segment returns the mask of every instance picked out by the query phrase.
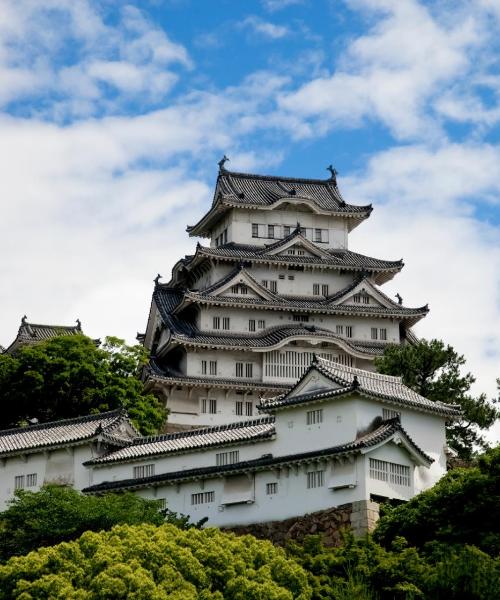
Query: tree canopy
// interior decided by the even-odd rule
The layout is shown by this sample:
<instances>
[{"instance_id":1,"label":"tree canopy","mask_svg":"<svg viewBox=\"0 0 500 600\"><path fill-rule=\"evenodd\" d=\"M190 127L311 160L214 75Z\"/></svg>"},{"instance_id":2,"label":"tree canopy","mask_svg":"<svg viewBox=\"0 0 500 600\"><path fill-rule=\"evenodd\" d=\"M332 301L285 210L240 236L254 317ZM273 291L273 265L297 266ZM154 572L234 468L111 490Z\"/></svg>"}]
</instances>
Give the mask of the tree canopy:
<instances>
[{"instance_id":1,"label":"tree canopy","mask_svg":"<svg viewBox=\"0 0 500 600\"><path fill-rule=\"evenodd\" d=\"M36 418L41 422L63 419L111 410L120 407L124 407L139 430L146 435L156 434L165 419L165 412L160 402L154 395L145 393L141 382L137 376L139 368L148 360L143 346L128 346L119 338L108 337L102 347L98 347L94 341L83 335L58 336L45 342L21 347L14 355L0 354L0 428L16 427L30 419Z\"/></svg>"},{"instance_id":2,"label":"tree canopy","mask_svg":"<svg viewBox=\"0 0 500 600\"><path fill-rule=\"evenodd\" d=\"M462 458L469 459L472 455L475 447L487 447L482 431L488 429L500 415L496 406L497 400L488 401L485 394L475 396L471 394L471 386L476 381L471 373L462 374L461 370L465 363L465 358L457 353L452 347L436 339L430 341L422 340L414 345L391 345L386 348L383 356L375 360L375 365L378 371L385 374L402 376L404 383L423 396L433 401L440 401L459 405L463 413L463 418L448 425L447 430L448 443L458 454Z\"/></svg>"},{"instance_id":3,"label":"tree canopy","mask_svg":"<svg viewBox=\"0 0 500 600\"><path fill-rule=\"evenodd\" d=\"M406 503L394 508L386 509L387 513L379 520L373 538L389 548L398 536L403 536L412 546L423 548L428 543L436 541L450 545L471 544L494 556L500 555L500 446L488 451L477 460L477 466L465 469L461 468L453 469L431 488L419 494Z\"/></svg>"},{"instance_id":4,"label":"tree canopy","mask_svg":"<svg viewBox=\"0 0 500 600\"><path fill-rule=\"evenodd\" d=\"M53 485L49 485L36 492L19 490L7 509L0 513L0 560L4 560L14 555L24 554L43 546L49 546L65 541L76 539L86 531L96 531L109 529L118 524L128 524L132 525L144 523L159 525L165 520L157 501L144 499L131 493L117 494L110 494L103 496L86 496L69 487Z\"/></svg>"}]
</instances>

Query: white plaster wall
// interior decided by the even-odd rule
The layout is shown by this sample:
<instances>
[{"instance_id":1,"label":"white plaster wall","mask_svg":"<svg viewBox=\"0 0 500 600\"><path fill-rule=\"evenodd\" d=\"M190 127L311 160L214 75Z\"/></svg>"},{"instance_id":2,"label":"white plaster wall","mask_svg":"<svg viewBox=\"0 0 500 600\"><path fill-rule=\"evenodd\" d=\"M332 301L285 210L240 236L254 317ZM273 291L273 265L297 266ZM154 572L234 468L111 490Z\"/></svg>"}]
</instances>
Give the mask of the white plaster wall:
<instances>
[{"instance_id":1,"label":"white plaster wall","mask_svg":"<svg viewBox=\"0 0 500 600\"><path fill-rule=\"evenodd\" d=\"M408 500L415 495L414 480L415 465L410 458L407 452L391 442L364 455L364 466L363 477L366 482L366 500L370 499L370 494L391 498L404 500ZM369 458L371 458L406 466L409 468L410 478L410 486L398 485L393 483L370 478Z\"/></svg>"}]
</instances>

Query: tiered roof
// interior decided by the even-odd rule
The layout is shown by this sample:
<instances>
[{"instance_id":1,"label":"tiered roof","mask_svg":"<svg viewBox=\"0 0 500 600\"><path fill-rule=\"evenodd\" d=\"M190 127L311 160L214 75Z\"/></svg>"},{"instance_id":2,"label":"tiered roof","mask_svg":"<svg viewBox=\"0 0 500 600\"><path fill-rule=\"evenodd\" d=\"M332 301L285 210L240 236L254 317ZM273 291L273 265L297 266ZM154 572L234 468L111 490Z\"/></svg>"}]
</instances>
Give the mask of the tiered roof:
<instances>
[{"instance_id":1,"label":"tiered roof","mask_svg":"<svg viewBox=\"0 0 500 600\"><path fill-rule=\"evenodd\" d=\"M260 407L263 411L273 413L288 406L328 399L332 397L356 392L369 397L387 401L397 405L442 415L453 419L462 415L458 405L447 404L439 401L435 402L422 396L404 384L401 377L381 374L339 364L316 355L311 366L291 390L277 397L261 401ZM331 388L320 388L302 394L296 393L313 368L332 382L336 386Z\"/></svg>"},{"instance_id":2,"label":"tiered roof","mask_svg":"<svg viewBox=\"0 0 500 600\"><path fill-rule=\"evenodd\" d=\"M31 344L48 340L58 336L69 335L77 335L82 333L81 323L78 319L76 325L71 326L38 324L28 322L26 316L24 316L15 339L5 351L7 353L11 353L22 345Z\"/></svg>"},{"instance_id":3,"label":"tiered roof","mask_svg":"<svg viewBox=\"0 0 500 600\"><path fill-rule=\"evenodd\" d=\"M144 478L133 478L119 481L105 482L91 486L82 491L89 493L100 493L112 490L116 491L136 489L212 477L222 477L228 475L235 475L279 468L289 468L304 464L313 463L331 458L338 458L367 452L396 438L405 446L418 464L429 466L434 460L419 448L403 428L397 418L380 422L375 429L350 442L324 449L281 456L265 455L260 458L235 463L222 466L212 466L164 473Z\"/></svg>"},{"instance_id":4,"label":"tiered roof","mask_svg":"<svg viewBox=\"0 0 500 600\"><path fill-rule=\"evenodd\" d=\"M315 213L346 217L359 222L369 216L372 210L372 205L358 206L347 204L342 197L335 178L323 180L249 174L245 173L231 172L222 167L219 172L211 208L196 225L188 227L187 230L191 236L209 237L213 228L222 217L230 210L234 208L257 209L272 209L284 204L307 204Z\"/></svg>"},{"instance_id":5,"label":"tiered roof","mask_svg":"<svg viewBox=\"0 0 500 600\"><path fill-rule=\"evenodd\" d=\"M77 445L98 437L116 446L123 446L129 443L133 437L140 435L132 426L125 412L121 409L98 414L32 425L26 427L0 430L0 458L16 454L26 454L69 445Z\"/></svg>"}]
</instances>

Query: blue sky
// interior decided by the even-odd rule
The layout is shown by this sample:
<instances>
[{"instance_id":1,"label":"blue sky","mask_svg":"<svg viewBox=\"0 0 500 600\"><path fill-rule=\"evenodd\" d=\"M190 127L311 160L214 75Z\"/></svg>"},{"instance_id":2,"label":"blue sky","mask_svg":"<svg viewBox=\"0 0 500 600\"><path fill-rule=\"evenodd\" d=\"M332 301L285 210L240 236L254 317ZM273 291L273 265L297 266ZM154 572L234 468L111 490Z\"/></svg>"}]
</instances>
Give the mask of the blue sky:
<instances>
[{"instance_id":1,"label":"blue sky","mask_svg":"<svg viewBox=\"0 0 500 600\"><path fill-rule=\"evenodd\" d=\"M443 338L467 356L469 367L478 377L478 388L493 396L500 371L500 128L499 0L419 2L415 0L155 0L136 2L68 0L4 0L0 5L0 141L1 177L0 266L0 344L10 343L25 312L33 322L72 323L78 316L90 335L116 334L131 340L146 323L153 277L159 272L167 278L175 259L192 250L195 241L186 237L185 226L196 221L208 206L216 175L216 162L225 152L230 158L229 169L325 178L328 163L337 166L342 192L351 203L374 203L373 216L353 233L350 248L383 258L405 258L405 271L386 286L387 293L400 292L410 307L429 302L432 314L416 329L421 336Z\"/></svg>"}]
</instances>

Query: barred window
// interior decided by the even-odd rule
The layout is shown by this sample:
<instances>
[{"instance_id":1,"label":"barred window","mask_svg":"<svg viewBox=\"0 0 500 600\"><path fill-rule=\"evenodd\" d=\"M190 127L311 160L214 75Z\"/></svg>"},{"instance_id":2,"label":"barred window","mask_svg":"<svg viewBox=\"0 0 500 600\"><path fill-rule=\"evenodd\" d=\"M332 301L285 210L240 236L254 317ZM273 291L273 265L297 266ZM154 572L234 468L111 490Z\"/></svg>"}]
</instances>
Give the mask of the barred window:
<instances>
[{"instance_id":1,"label":"barred window","mask_svg":"<svg viewBox=\"0 0 500 600\"><path fill-rule=\"evenodd\" d=\"M315 284L317 283L313 284L313 295L319 295L320 293L320 284Z\"/></svg>"},{"instance_id":2,"label":"barred window","mask_svg":"<svg viewBox=\"0 0 500 600\"><path fill-rule=\"evenodd\" d=\"M292 281L295 280L295 276L293 275L289 275L288 278L288 280Z\"/></svg>"},{"instance_id":3,"label":"barred window","mask_svg":"<svg viewBox=\"0 0 500 600\"><path fill-rule=\"evenodd\" d=\"M310 489L316 488L324 486L324 471L322 470L313 471L307 472L307 488Z\"/></svg>"},{"instance_id":4,"label":"barred window","mask_svg":"<svg viewBox=\"0 0 500 600\"><path fill-rule=\"evenodd\" d=\"M353 337L353 327L351 326L346 326L346 337L351 338Z\"/></svg>"},{"instance_id":5,"label":"barred window","mask_svg":"<svg viewBox=\"0 0 500 600\"><path fill-rule=\"evenodd\" d=\"M230 328L230 318L228 317L223 317L223 329L225 330L229 330Z\"/></svg>"},{"instance_id":6,"label":"barred window","mask_svg":"<svg viewBox=\"0 0 500 600\"><path fill-rule=\"evenodd\" d=\"M141 478L149 477L154 475L155 465L153 464L150 464L146 465L142 465L133 467L133 477L138 479Z\"/></svg>"},{"instance_id":7,"label":"barred window","mask_svg":"<svg viewBox=\"0 0 500 600\"><path fill-rule=\"evenodd\" d=\"M276 482L266 483L266 494L268 495L272 495L277 494L278 488L278 483Z\"/></svg>"},{"instance_id":8,"label":"barred window","mask_svg":"<svg viewBox=\"0 0 500 600\"><path fill-rule=\"evenodd\" d=\"M277 281L275 280L271 280L270 283L270 288L271 292L277 292Z\"/></svg>"},{"instance_id":9,"label":"barred window","mask_svg":"<svg viewBox=\"0 0 500 600\"><path fill-rule=\"evenodd\" d=\"M240 284L239 289L241 294L246 295L248 294L248 287L246 285L242 284Z\"/></svg>"},{"instance_id":10,"label":"barred window","mask_svg":"<svg viewBox=\"0 0 500 600\"><path fill-rule=\"evenodd\" d=\"M216 414L217 412L217 400L215 399L209 399L209 413L212 414Z\"/></svg>"},{"instance_id":11,"label":"barred window","mask_svg":"<svg viewBox=\"0 0 500 600\"><path fill-rule=\"evenodd\" d=\"M243 367L244 363L240 362L236 362L236 377L243 377Z\"/></svg>"},{"instance_id":12,"label":"barred window","mask_svg":"<svg viewBox=\"0 0 500 600\"><path fill-rule=\"evenodd\" d=\"M322 287L322 295L326 297L329 293L329 288L328 284L323 284Z\"/></svg>"},{"instance_id":13,"label":"barred window","mask_svg":"<svg viewBox=\"0 0 500 600\"><path fill-rule=\"evenodd\" d=\"M245 374L246 378L252 378L253 376L253 363L246 363L245 368Z\"/></svg>"},{"instance_id":14,"label":"barred window","mask_svg":"<svg viewBox=\"0 0 500 600\"><path fill-rule=\"evenodd\" d=\"M236 294L238 294L239 288L239 286L237 285L232 285L231 288L231 293Z\"/></svg>"},{"instance_id":15,"label":"barred window","mask_svg":"<svg viewBox=\"0 0 500 600\"><path fill-rule=\"evenodd\" d=\"M343 325L336 325L336 333L340 335L344 334L343 333Z\"/></svg>"},{"instance_id":16,"label":"barred window","mask_svg":"<svg viewBox=\"0 0 500 600\"><path fill-rule=\"evenodd\" d=\"M257 238L259 237L258 224L253 223L252 226L252 236L253 238Z\"/></svg>"},{"instance_id":17,"label":"barred window","mask_svg":"<svg viewBox=\"0 0 500 600\"><path fill-rule=\"evenodd\" d=\"M220 329L220 317L213 317L213 329Z\"/></svg>"},{"instance_id":18,"label":"barred window","mask_svg":"<svg viewBox=\"0 0 500 600\"><path fill-rule=\"evenodd\" d=\"M370 474L370 478L381 481L389 482L401 486L410 487L410 467L377 459L370 458L369 462Z\"/></svg>"},{"instance_id":19,"label":"barred window","mask_svg":"<svg viewBox=\"0 0 500 600\"><path fill-rule=\"evenodd\" d=\"M216 375L217 373L217 361L210 361L210 375Z\"/></svg>"},{"instance_id":20,"label":"barred window","mask_svg":"<svg viewBox=\"0 0 500 600\"><path fill-rule=\"evenodd\" d=\"M267 289L269 284L268 280L262 280L261 283L263 287Z\"/></svg>"},{"instance_id":21,"label":"barred window","mask_svg":"<svg viewBox=\"0 0 500 600\"><path fill-rule=\"evenodd\" d=\"M386 328L382 328L379 330L379 334L380 340L387 340L387 330Z\"/></svg>"},{"instance_id":22,"label":"barred window","mask_svg":"<svg viewBox=\"0 0 500 600\"><path fill-rule=\"evenodd\" d=\"M298 322L308 322L309 320L309 315L293 315L292 318L293 321Z\"/></svg>"},{"instance_id":23,"label":"barred window","mask_svg":"<svg viewBox=\"0 0 500 600\"><path fill-rule=\"evenodd\" d=\"M238 416L242 416L243 414L243 401L236 401L235 406L235 414Z\"/></svg>"},{"instance_id":24,"label":"barred window","mask_svg":"<svg viewBox=\"0 0 500 600\"><path fill-rule=\"evenodd\" d=\"M377 340L378 338L378 329L376 328L371 328L371 339L373 340Z\"/></svg>"},{"instance_id":25,"label":"barred window","mask_svg":"<svg viewBox=\"0 0 500 600\"><path fill-rule=\"evenodd\" d=\"M314 241L319 242L323 241L322 240L322 230L317 228L314 231Z\"/></svg>"},{"instance_id":26,"label":"barred window","mask_svg":"<svg viewBox=\"0 0 500 600\"><path fill-rule=\"evenodd\" d=\"M35 487L37 484L37 474L35 473L31 474L26 475L26 487Z\"/></svg>"},{"instance_id":27,"label":"barred window","mask_svg":"<svg viewBox=\"0 0 500 600\"><path fill-rule=\"evenodd\" d=\"M279 277L280 280L284 280L285 279L285 275L284 274L280 274Z\"/></svg>"},{"instance_id":28,"label":"barred window","mask_svg":"<svg viewBox=\"0 0 500 600\"><path fill-rule=\"evenodd\" d=\"M359 294L355 294L353 297L354 304L355 303L360 303L361 301L361 295Z\"/></svg>"},{"instance_id":29,"label":"barred window","mask_svg":"<svg viewBox=\"0 0 500 600\"><path fill-rule=\"evenodd\" d=\"M233 451L218 453L216 455L216 466L222 466L239 462L239 451Z\"/></svg>"},{"instance_id":30,"label":"barred window","mask_svg":"<svg viewBox=\"0 0 500 600\"><path fill-rule=\"evenodd\" d=\"M244 404L246 404L246 416L252 416L253 414L253 403L248 401Z\"/></svg>"},{"instance_id":31,"label":"barred window","mask_svg":"<svg viewBox=\"0 0 500 600\"><path fill-rule=\"evenodd\" d=\"M268 238L274 239L273 238L275 237L275 229L274 225L268 225Z\"/></svg>"},{"instance_id":32,"label":"barred window","mask_svg":"<svg viewBox=\"0 0 500 600\"><path fill-rule=\"evenodd\" d=\"M256 328L255 326L256 324L255 319L250 319L249 322L249 331L251 332L255 332Z\"/></svg>"},{"instance_id":33,"label":"barred window","mask_svg":"<svg viewBox=\"0 0 500 600\"><path fill-rule=\"evenodd\" d=\"M364 294L363 297L363 302L364 304L368 304L370 303L370 299L368 295Z\"/></svg>"},{"instance_id":34,"label":"barred window","mask_svg":"<svg viewBox=\"0 0 500 600\"><path fill-rule=\"evenodd\" d=\"M204 375L208 374L207 373L207 362L206 360L202 360L201 363L201 373Z\"/></svg>"},{"instance_id":35,"label":"barred window","mask_svg":"<svg viewBox=\"0 0 500 600\"><path fill-rule=\"evenodd\" d=\"M260 329L264 329L265 327L265 320L258 320L258 328Z\"/></svg>"},{"instance_id":36,"label":"barred window","mask_svg":"<svg viewBox=\"0 0 500 600\"><path fill-rule=\"evenodd\" d=\"M198 505L206 503L210 503L214 502L215 497L215 493L213 490L208 492L202 492L191 494L191 505Z\"/></svg>"},{"instance_id":37,"label":"barred window","mask_svg":"<svg viewBox=\"0 0 500 600\"><path fill-rule=\"evenodd\" d=\"M315 410L307 411L306 416L307 425L318 424L323 422L323 409L317 409Z\"/></svg>"},{"instance_id":38,"label":"barred window","mask_svg":"<svg viewBox=\"0 0 500 600\"><path fill-rule=\"evenodd\" d=\"M14 489L16 490L23 489L24 487L24 482L25 478L24 475L19 475L14 477Z\"/></svg>"},{"instance_id":39,"label":"barred window","mask_svg":"<svg viewBox=\"0 0 500 600\"><path fill-rule=\"evenodd\" d=\"M286 237L290 235L291 231L291 227L289 226L283 226L283 233L284 237Z\"/></svg>"}]
</instances>

